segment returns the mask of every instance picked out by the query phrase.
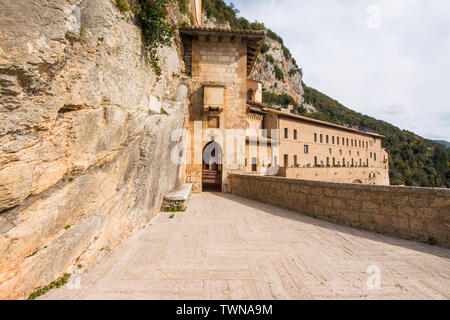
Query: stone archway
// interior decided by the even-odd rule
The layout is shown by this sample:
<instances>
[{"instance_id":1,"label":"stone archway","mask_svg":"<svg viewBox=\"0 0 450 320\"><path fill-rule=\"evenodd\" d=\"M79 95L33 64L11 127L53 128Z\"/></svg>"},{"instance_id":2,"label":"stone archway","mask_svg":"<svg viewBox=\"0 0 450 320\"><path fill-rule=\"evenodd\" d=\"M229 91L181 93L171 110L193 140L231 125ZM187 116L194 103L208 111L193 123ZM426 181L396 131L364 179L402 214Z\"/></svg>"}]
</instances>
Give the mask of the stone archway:
<instances>
[{"instance_id":1,"label":"stone archway","mask_svg":"<svg viewBox=\"0 0 450 320\"><path fill-rule=\"evenodd\" d=\"M203 191L222 191L222 176L223 166L222 164L223 154L221 146L215 141L212 141L205 145L203 151L202 180L202 187Z\"/></svg>"}]
</instances>

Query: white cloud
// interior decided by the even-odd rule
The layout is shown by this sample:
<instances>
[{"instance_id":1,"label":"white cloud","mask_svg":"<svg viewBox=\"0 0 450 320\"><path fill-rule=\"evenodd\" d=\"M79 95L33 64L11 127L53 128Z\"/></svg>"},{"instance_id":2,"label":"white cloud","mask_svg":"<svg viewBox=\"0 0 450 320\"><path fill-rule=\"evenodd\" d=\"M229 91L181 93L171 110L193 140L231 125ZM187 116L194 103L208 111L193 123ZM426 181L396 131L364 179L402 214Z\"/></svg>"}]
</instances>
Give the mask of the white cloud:
<instances>
[{"instance_id":1,"label":"white cloud","mask_svg":"<svg viewBox=\"0 0 450 320\"><path fill-rule=\"evenodd\" d=\"M303 70L305 82L355 110L392 123L403 129L411 130L426 137L450 140L450 58L450 30L448 22L450 15L450 0L323 0L319 1L301 0L237 0L233 2L247 19L261 21L281 36ZM367 28L367 8L370 4L381 8L381 19L380 30ZM392 113L392 106L402 106L402 112Z\"/></svg>"}]
</instances>

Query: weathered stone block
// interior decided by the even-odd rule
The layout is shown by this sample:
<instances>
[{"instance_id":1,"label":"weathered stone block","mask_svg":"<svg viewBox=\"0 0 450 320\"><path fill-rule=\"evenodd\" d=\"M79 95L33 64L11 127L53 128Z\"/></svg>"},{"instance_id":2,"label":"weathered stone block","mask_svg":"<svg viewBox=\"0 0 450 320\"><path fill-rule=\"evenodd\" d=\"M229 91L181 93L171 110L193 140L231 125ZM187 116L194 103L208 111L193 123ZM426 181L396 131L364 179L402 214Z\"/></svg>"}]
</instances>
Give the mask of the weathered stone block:
<instances>
[{"instance_id":1,"label":"weathered stone block","mask_svg":"<svg viewBox=\"0 0 450 320\"><path fill-rule=\"evenodd\" d=\"M408 196L410 205L413 207L422 207L422 208L426 207L430 207L430 197L429 195L425 195L419 194L420 195L412 194Z\"/></svg>"},{"instance_id":2,"label":"weathered stone block","mask_svg":"<svg viewBox=\"0 0 450 320\"><path fill-rule=\"evenodd\" d=\"M362 205L361 201L355 200L346 200L346 208L349 210L359 211L362 210Z\"/></svg>"},{"instance_id":3,"label":"weathered stone block","mask_svg":"<svg viewBox=\"0 0 450 320\"><path fill-rule=\"evenodd\" d=\"M398 209L398 215L403 216L408 216L412 217L416 216L417 210L416 208L408 206L399 206Z\"/></svg>"},{"instance_id":4,"label":"weathered stone block","mask_svg":"<svg viewBox=\"0 0 450 320\"><path fill-rule=\"evenodd\" d=\"M414 217L410 217L409 219L408 217L408 225L410 230L415 232L426 229L424 227L424 222L422 219Z\"/></svg>"},{"instance_id":5,"label":"weathered stone block","mask_svg":"<svg viewBox=\"0 0 450 320\"><path fill-rule=\"evenodd\" d=\"M395 205L387 203L381 203L379 206L379 214L384 215L395 215L398 213L398 209Z\"/></svg>"},{"instance_id":6,"label":"weathered stone block","mask_svg":"<svg viewBox=\"0 0 450 320\"><path fill-rule=\"evenodd\" d=\"M334 207L338 209L342 209L346 207L345 200L337 198L333 198L332 201L333 208Z\"/></svg>"},{"instance_id":7,"label":"weathered stone block","mask_svg":"<svg viewBox=\"0 0 450 320\"><path fill-rule=\"evenodd\" d=\"M362 210L365 212L378 213L378 205L375 203L369 201L366 201L362 202Z\"/></svg>"}]
</instances>

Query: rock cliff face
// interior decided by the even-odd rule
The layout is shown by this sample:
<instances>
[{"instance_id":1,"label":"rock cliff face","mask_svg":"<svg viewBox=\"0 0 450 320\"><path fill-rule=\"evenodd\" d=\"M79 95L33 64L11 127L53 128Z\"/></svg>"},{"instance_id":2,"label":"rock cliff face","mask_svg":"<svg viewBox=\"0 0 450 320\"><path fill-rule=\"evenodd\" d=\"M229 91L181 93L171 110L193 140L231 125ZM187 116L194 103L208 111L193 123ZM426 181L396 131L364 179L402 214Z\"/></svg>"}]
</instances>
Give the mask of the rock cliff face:
<instances>
[{"instance_id":1,"label":"rock cliff face","mask_svg":"<svg viewBox=\"0 0 450 320\"><path fill-rule=\"evenodd\" d=\"M277 41L267 37L265 43L269 47L268 51L260 54L250 77L263 83L263 89L277 94L281 94L285 93L291 96L299 103L303 103L303 95L304 93L302 79L302 75L300 71L294 71L297 69L291 58L286 58L284 54L282 44ZM283 75L282 79L278 78L275 71L277 66Z\"/></svg>"},{"instance_id":2,"label":"rock cliff face","mask_svg":"<svg viewBox=\"0 0 450 320\"><path fill-rule=\"evenodd\" d=\"M59 278L73 265L87 267L136 230L145 226L158 210L164 193L176 185L179 168L169 160L175 142L171 141L172 131L184 127L187 106L188 85L181 76L182 67L178 47L175 43L161 54L162 75L158 80L145 58L140 29L136 26L130 13L122 14L111 0L0 0L0 294L0 298L26 298L30 292Z\"/></svg>"}]
</instances>

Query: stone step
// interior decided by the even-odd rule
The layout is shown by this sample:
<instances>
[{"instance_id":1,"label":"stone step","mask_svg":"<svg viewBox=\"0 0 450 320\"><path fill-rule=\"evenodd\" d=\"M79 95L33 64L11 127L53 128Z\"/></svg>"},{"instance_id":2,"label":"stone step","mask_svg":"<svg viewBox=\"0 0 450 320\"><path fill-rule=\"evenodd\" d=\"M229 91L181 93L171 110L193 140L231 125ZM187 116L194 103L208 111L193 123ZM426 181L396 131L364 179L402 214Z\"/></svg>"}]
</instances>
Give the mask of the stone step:
<instances>
[{"instance_id":1,"label":"stone step","mask_svg":"<svg viewBox=\"0 0 450 320\"><path fill-rule=\"evenodd\" d=\"M175 188L175 190L168 192L164 197L162 206L161 211L174 211L172 212L184 211L186 210L188 201L190 197L192 188L192 184L184 184Z\"/></svg>"}]
</instances>

